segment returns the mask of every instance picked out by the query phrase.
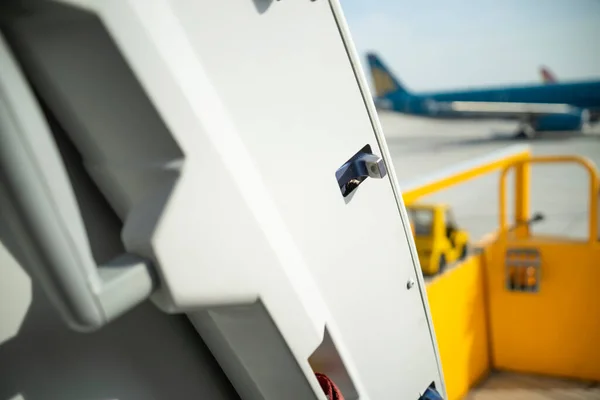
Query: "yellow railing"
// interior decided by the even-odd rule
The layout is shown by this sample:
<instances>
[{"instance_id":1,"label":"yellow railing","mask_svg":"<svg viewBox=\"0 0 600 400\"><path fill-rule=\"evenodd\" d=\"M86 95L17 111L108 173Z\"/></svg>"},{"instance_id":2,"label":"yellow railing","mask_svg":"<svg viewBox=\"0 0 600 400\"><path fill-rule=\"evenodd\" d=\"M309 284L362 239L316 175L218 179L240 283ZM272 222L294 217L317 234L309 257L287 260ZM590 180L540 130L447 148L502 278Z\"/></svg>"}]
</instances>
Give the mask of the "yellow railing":
<instances>
[{"instance_id":1,"label":"yellow railing","mask_svg":"<svg viewBox=\"0 0 600 400\"><path fill-rule=\"evenodd\" d=\"M600 299L597 294L597 284L600 280L600 246L598 242L598 211L600 188L599 174L594 164L583 157L571 156L532 156L528 148L513 147L502 154L498 153L449 170L413 185L402 185L404 201L408 204L421 197L500 169L500 230L482 245L481 253L472 255L464 262L428 283L427 292L447 387L448 400L459 400L493 368L582 379L600 380L600 347L596 344L600 336ZM589 240L580 242L558 237L539 237L530 234L528 224L530 196L530 169L532 163L578 163L589 172ZM525 293L506 290L506 250L514 248L534 248L540 253L541 271L538 292ZM506 207L507 190L506 178L509 170L514 170L515 227L509 231Z\"/></svg>"},{"instance_id":2,"label":"yellow railing","mask_svg":"<svg viewBox=\"0 0 600 400\"><path fill-rule=\"evenodd\" d=\"M405 204L410 204L423 197L453 186L461 184L481 176L497 171L521 161L528 160L531 156L530 146L522 145L508 147L499 151L447 168L440 172L431 175L425 178L415 180L411 182L401 183L402 195ZM522 172L517 175L517 180L523 180L523 184L527 184L527 174Z\"/></svg>"},{"instance_id":3,"label":"yellow railing","mask_svg":"<svg viewBox=\"0 0 600 400\"><path fill-rule=\"evenodd\" d=\"M587 158L579 156L532 156L531 158L511 162L504 166L500 177L499 198L499 233L506 233L508 230L506 211L506 178L511 168L515 168L517 173L517 180L515 183L516 221L517 227L529 228L527 223L529 203L529 173L528 166L534 163L538 164L559 163L573 163L578 164L588 171L589 177L589 244L598 244L598 197L600 193L599 180L599 175L595 164ZM522 234L517 237L523 237Z\"/></svg>"},{"instance_id":4,"label":"yellow railing","mask_svg":"<svg viewBox=\"0 0 600 400\"><path fill-rule=\"evenodd\" d=\"M499 232L496 242L488 245L484 250L487 275L488 310L493 367L502 369L586 380L600 380L600 347L597 343L600 336L600 300L596 283L600 281L600 249L598 238L599 175L596 166L588 159L578 156L536 156L505 167L500 176L499 199ZM521 168L535 163L539 164L572 163L581 165L589 173L589 228L587 241L579 241L557 236L540 236L521 233L517 235L509 234L506 207L506 176L511 168ZM539 256L539 289L535 292L522 292L507 290L508 275L505 259L508 250L534 250ZM522 200L521 195L528 201L529 187L524 185L515 199L517 203ZM526 218L515 222L526 222Z\"/></svg>"}]
</instances>

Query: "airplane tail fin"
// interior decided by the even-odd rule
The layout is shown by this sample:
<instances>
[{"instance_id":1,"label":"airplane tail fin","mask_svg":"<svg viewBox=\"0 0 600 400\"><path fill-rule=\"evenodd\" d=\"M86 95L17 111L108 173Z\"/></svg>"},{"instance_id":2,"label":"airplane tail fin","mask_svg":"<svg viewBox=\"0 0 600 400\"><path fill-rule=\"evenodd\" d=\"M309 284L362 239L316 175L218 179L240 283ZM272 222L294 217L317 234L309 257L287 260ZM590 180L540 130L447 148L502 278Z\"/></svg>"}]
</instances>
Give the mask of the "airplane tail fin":
<instances>
[{"instance_id":1,"label":"airplane tail fin","mask_svg":"<svg viewBox=\"0 0 600 400\"><path fill-rule=\"evenodd\" d=\"M540 73L542 77L542 81L545 83L553 83L557 82L557 80L553 73L546 67L542 66L541 68L540 66Z\"/></svg>"},{"instance_id":2,"label":"airplane tail fin","mask_svg":"<svg viewBox=\"0 0 600 400\"><path fill-rule=\"evenodd\" d=\"M400 92L404 94L408 94L408 92L394 76L384 64L378 56L373 53L367 53L367 59L377 97L382 97L393 92Z\"/></svg>"}]
</instances>

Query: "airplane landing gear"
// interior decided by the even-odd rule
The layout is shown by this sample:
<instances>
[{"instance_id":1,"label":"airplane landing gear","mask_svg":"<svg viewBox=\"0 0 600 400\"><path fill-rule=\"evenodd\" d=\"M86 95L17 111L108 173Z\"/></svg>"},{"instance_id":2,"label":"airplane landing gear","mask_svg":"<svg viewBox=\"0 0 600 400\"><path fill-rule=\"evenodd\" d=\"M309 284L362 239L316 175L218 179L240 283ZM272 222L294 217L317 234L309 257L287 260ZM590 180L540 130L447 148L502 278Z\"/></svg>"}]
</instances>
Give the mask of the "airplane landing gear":
<instances>
[{"instance_id":1,"label":"airplane landing gear","mask_svg":"<svg viewBox=\"0 0 600 400\"><path fill-rule=\"evenodd\" d=\"M516 131L515 138L518 139L532 139L535 135L535 130L532 125L528 124L522 124L517 132Z\"/></svg>"}]
</instances>

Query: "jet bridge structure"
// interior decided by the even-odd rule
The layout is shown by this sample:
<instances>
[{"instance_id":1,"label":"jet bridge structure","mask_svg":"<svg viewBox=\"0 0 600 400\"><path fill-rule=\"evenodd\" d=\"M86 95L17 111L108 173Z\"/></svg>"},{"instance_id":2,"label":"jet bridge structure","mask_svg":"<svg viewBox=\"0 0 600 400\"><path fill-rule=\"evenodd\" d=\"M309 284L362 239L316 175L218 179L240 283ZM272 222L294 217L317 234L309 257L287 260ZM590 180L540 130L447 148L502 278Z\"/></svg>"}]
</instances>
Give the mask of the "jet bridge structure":
<instances>
[{"instance_id":1,"label":"jet bridge structure","mask_svg":"<svg viewBox=\"0 0 600 400\"><path fill-rule=\"evenodd\" d=\"M314 373L324 373L335 381L346 399L432 399L444 396L445 390L426 294L395 173L360 64L337 1L238 0L231 2L144 0L3 1L0 22L0 162L2 174L2 275L20 277L8 285L1 325L12 322L2 339L0 397L30 400L92 398L326 399Z\"/></svg>"}]
</instances>

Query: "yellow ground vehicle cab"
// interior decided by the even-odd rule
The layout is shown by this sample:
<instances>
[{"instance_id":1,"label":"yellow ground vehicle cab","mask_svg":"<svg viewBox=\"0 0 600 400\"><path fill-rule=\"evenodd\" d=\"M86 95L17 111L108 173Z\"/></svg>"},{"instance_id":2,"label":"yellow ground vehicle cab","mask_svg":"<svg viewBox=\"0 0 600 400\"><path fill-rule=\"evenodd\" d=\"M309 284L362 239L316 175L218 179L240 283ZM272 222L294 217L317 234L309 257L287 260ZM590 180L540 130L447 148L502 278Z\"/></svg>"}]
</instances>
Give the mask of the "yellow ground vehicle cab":
<instances>
[{"instance_id":1,"label":"yellow ground vehicle cab","mask_svg":"<svg viewBox=\"0 0 600 400\"><path fill-rule=\"evenodd\" d=\"M407 205L407 212L411 221L412 229L422 271L424 275L433 275L439 273L450 263L467 258L469 236L466 231L459 229L451 209L447 204L425 204L419 203Z\"/></svg>"}]
</instances>

